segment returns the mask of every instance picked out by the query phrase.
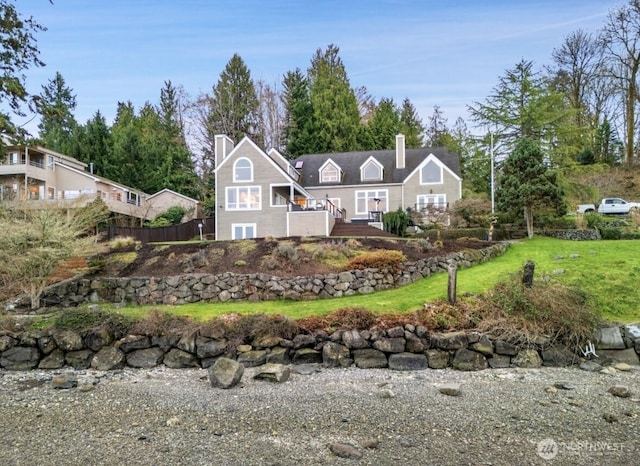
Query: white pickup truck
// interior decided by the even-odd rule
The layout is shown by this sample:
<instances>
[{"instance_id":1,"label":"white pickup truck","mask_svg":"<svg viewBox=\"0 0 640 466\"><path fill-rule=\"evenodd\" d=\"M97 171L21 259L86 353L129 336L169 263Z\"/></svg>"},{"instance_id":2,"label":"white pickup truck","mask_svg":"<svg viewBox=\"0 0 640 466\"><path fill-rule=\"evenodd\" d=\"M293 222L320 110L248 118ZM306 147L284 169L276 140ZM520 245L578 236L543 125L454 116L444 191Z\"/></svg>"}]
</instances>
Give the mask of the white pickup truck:
<instances>
[{"instance_id":1,"label":"white pickup truck","mask_svg":"<svg viewBox=\"0 0 640 466\"><path fill-rule=\"evenodd\" d=\"M597 212L601 214L629 214L634 211L640 211L640 203L634 202L628 202L620 198L603 198L597 207L593 204L581 204L577 206L577 213Z\"/></svg>"}]
</instances>

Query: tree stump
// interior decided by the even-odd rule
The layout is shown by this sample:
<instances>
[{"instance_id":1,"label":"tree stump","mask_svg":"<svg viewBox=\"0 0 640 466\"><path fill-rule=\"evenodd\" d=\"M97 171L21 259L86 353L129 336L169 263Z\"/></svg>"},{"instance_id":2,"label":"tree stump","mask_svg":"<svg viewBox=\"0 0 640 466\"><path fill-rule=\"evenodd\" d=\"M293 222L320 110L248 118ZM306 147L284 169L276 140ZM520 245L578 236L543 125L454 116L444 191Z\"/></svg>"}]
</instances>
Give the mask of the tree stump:
<instances>
[{"instance_id":1,"label":"tree stump","mask_svg":"<svg viewBox=\"0 0 640 466\"><path fill-rule=\"evenodd\" d=\"M522 281L523 285L527 287L531 287L533 284L534 270L535 266L534 262L529 260L525 263L523 271L523 276Z\"/></svg>"}]
</instances>

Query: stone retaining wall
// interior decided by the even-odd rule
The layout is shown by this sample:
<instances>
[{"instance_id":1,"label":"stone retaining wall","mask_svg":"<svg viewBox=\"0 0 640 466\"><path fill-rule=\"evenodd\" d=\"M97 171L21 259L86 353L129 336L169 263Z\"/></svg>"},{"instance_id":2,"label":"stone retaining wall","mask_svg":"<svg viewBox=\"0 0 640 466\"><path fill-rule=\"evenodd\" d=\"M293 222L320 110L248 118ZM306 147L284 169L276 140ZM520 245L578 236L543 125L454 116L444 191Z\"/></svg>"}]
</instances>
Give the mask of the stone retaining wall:
<instances>
[{"instance_id":1,"label":"stone retaining wall","mask_svg":"<svg viewBox=\"0 0 640 466\"><path fill-rule=\"evenodd\" d=\"M561 239L582 241L593 240L602 240L600 233L598 229L571 229L561 230L557 230L545 230L539 233L542 235Z\"/></svg>"},{"instance_id":2,"label":"stone retaining wall","mask_svg":"<svg viewBox=\"0 0 640 466\"><path fill-rule=\"evenodd\" d=\"M82 333L66 330L50 330L37 333L24 333L0 332L0 367L6 370L59 369L67 366L78 370L91 368L102 371L114 370L128 366L136 368L150 368L163 364L169 368L209 367L220 357L232 358L247 368L269 363L282 364L318 363L328 367L388 368L394 370L411 370L451 368L468 371L490 368L557 366L566 366L580 363L584 370L599 370L615 361L626 363L626 367L640 365L640 324L601 329L591 357L588 361L564 347L542 342L540 346L522 347L475 332L431 333L424 327L407 324L385 330L381 329L337 331L333 333L299 334L290 339L266 335L247 341L232 341L225 335L211 328L184 335L118 335L111 330L103 329Z\"/></svg>"},{"instance_id":3,"label":"stone retaining wall","mask_svg":"<svg viewBox=\"0 0 640 466\"><path fill-rule=\"evenodd\" d=\"M355 270L307 277L283 278L262 273L254 274L236 274L227 272L219 274L188 274L168 277L90 278L74 279L57 284L46 290L42 297L42 303L46 306L68 307L88 302L101 302L147 304L182 304L203 301L259 301L281 299L301 300L320 298L328 298L370 293L411 283L440 271L447 271L450 264L454 263L459 268L466 268L489 260L504 253L509 243L498 243L489 247L478 250L467 250L440 257L405 263L395 268Z\"/></svg>"}]
</instances>

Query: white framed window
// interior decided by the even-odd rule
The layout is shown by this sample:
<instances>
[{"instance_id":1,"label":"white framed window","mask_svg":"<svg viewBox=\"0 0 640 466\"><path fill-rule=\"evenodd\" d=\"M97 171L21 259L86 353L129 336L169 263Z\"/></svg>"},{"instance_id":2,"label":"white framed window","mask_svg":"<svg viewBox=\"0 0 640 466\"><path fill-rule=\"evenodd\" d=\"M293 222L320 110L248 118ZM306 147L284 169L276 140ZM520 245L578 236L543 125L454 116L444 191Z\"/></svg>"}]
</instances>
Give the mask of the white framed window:
<instances>
[{"instance_id":1,"label":"white framed window","mask_svg":"<svg viewBox=\"0 0 640 466\"><path fill-rule=\"evenodd\" d=\"M382 180L383 174L383 168L381 164L374 159L370 157L360 168L362 181L378 181Z\"/></svg>"},{"instance_id":2,"label":"white framed window","mask_svg":"<svg viewBox=\"0 0 640 466\"><path fill-rule=\"evenodd\" d=\"M417 209L420 211L428 210L433 208L438 209L444 209L447 207L446 198L445 194L427 194L423 195L417 195Z\"/></svg>"},{"instance_id":3,"label":"white framed window","mask_svg":"<svg viewBox=\"0 0 640 466\"><path fill-rule=\"evenodd\" d=\"M388 196L388 190L365 190L361 191L356 191L356 215L360 215L367 214L372 211L378 211L387 212Z\"/></svg>"},{"instance_id":4,"label":"white framed window","mask_svg":"<svg viewBox=\"0 0 640 466\"><path fill-rule=\"evenodd\" d=\"M232 231L232 240L247 239L256 238L256 223L240 223L231 225Z\"/></svg>"},{"instance_id":5,"label":"white framed window","mask_svg":"<svg viewBox=\"0 0 640 466\"><path fill-rule=\"evenodd\" d=\"M320 169L320 183L335 183L340 181L341 177L341 170L336 164L331 161L327 161Z\"/></svg>"},{"instance_id":6,"label":"white framed window","mask_svg":"<svg viewBox=\"0 0 640 466\"><path fill-rule=\"evenodd\" d=\"M234 164L233 170L234 174L233 178L234 182L253 182L253 167L252 163L249 159L245 158L239 158Z\"/></svg>"},{"instance_id":7,"label":"white framed window","mask_svg":"<svg viewBox=\"0 0 640 466\"><path fill-rule=\"evenodd\" d=\"M55 187L47 187L47 199L51 200L55 199Z\"/></svg>"},{"instance_id":8,"label":"white framed window","mask_svg":"<svg viewBox=\"0 0 640 466\"><path fill-rule=\"evenodd\" d=\"M16 165L20 163L19 160L19 154L16 152L10 152L9 155L9 164L12 165Z\"/></svg>"},{"instance_id":9,"label":"white framed window","mask_svg":"<svg viewBox=\"0 0 640 466\"><path fill-rule=\"evenodd\" d=\"M421 184L442 184L443 180L443 173L442 166L433 160L430 160L422 167L421 172Z\"/></svg>"},{"instance_id":10,"label":"white framed window","mask_svg":"<svg viewBox=\"0 0 640 466\"><path fill-rule=\"evenodd\" d=\"M47 155L47 168L50 170L54 170L54 166L55 166L54 162L55 162L54 156L50 155Z\"/></svg>"},{"instance_id":11,"label":"white framed window","mask_svg":"<svg viewBox=\"0 0 640 466\"><path fill-rule=\"evenodd\" d=\"M261 186L245 186L243 187L226 187L226 210L261 210Z\"/></svg>"}]
</instances>

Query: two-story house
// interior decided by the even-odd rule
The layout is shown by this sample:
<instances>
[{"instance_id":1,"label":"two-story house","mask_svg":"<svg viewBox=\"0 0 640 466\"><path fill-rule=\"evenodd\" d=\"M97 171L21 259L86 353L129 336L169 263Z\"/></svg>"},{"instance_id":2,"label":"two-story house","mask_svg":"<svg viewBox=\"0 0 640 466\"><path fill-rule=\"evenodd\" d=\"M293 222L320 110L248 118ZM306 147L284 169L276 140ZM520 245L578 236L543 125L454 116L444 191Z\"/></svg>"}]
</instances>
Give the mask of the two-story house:
<instances>
[{"instance_id":1,"label":"two-story house","mask_svg":"<svg viewBox=\"0 0 640 466\"><path fill-rule=\"evenodd\" d=\"M5 203L20 202L31 208L45 208L49 206L67 206L80 207L98 198L103 200L111 212L143 220L151 219L161 212L174 205L186 206L194 216L199 214L199 202L170 190L164 190L152 195L93 174L91 166L72 157L38 146L25 146L13 145L5 140L5 157L0 156L0 201Z\"/></svg>"},{"instance_id":2,"label":"two-story house","mask_svg":"<svg viewBox=\"0 0 640 466\"><path fill-rule=\"evenodd\" d=\"M264 151L246 137L236 146L227 136L216 136L216 216L216 239L238 239L255 237L328 236L336 222L366 222L381 227L382 214L399 208L428 213L436 209L446 210L450 204L462 197L459 157L443 148L406 149L403 135L396 136L396 150L370 151L304 155L290 162L275 150Z\"/></svg>"}]
</instances>

